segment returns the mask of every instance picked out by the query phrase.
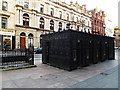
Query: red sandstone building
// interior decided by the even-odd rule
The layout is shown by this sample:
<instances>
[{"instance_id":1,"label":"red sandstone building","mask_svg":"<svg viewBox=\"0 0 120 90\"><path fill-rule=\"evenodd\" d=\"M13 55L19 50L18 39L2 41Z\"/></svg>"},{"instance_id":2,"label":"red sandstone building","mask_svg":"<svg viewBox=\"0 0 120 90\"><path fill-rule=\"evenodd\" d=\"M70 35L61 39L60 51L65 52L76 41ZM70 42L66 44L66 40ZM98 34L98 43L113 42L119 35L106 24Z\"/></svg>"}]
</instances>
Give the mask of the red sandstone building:
<instances>
[{"instance_id":1,"label":"red sandstone building","mask_svg":"<svg viewBox=\"0 0 120 90\"><path fill-rule=\"evenodd\" d=\"M100 10L99 13L96 7L95 9L94 9L88 12L91 12L92 17L91 20L91 24L92 28L91 33L94 34L99 35L103 35L104 37L105 33L105 16L104 11Z\"/></svg>"}]
</instances>

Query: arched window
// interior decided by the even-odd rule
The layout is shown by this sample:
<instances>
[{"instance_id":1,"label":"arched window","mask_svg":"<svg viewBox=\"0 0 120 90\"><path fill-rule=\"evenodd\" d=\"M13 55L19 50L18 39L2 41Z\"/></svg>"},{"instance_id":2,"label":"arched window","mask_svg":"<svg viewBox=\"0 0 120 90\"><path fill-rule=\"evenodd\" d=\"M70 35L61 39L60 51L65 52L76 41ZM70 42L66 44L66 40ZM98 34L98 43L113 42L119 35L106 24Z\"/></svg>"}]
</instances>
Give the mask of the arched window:
<instances>
[{"instance_id":1,"label":"arched window","mask_svg":"<svg viewBox=\"0 0 120 90\"><path fill-rule=\"evenodd\" d=\"M31 32L28 36L28 46L31 47L33 46L33 34Z\"/></svg>"},{"instance_id":2,"label":"arched window","mask_svg":"<svg viewBox=\"0 0 120 90\"><path fill-rule=\"evenodd\" d=\"M88 22L88 27L89 25L89 20Z\"/></svg>"},{"instance_id":3,"label":"arched window","mask_svg":"<svg viewBox=\"0 0 120 90\"><path fill-rule=\"evenodd\" d=\"M90 30L88 28L88 32L90 35Z\"/></svg>"},{"instance_id":4,"label":"arched window","mask_svg":"<svg viewBox=\"0 0 120 90\"><path fill-rule=\"evenodd\" d=\"M66 17L69 22L69 14L66 14Z\"/></svg>"},{"instance_id":5,"label":"arched window","mask_svg":"<svg viewBox=\"0 0 120 90\"><path fill-rule=\"evenodd\" d=\"M72 20L74 21L74 16L73 14Z\"/></svg>"},{"instance_id":6,"label":"arched window","mask_svg":"<svg viewBox=\"0 0 120 90\"><path fill-rule=\"evenodd\" d=\"M44 18L41 17L40 20L40 28L43 29L44 29Z\"/></svg>"},{"instance_id":7,"label":"arched window","mask_svg":"<svg viewBox=\"0 0 120 90\"><path fill-rule=\"evenodd\" d=\"M102 26L103 28L103 24L102 22Z\"/></svg>"},{"instance_id":8,"label":"arched window","mask_svg":"<svg viewBox=\"0 0 120 90\"><path fill-rule=\"evenodd\" d=\"M76 17L76 22L78 22L78 17Z\"/></svg>"},{"instance_id":9,"label":"arched window","mask_svg":"<svg viewBox=\"0 0 120 90\"><path fill-rule=\"evenodd\" d=\"M96 19L95 21L95 26L96 24Z\"/></svg>"},{"instance_id":10,"label":"arched window","mask_svg":"<svg viewBox=\"0 0 120 90\"><path fill-rule=\"evenodd\" d=\"M29 15L25 13L24 15L23 13L23 25L25 26L29 26Z\"/></svg>"},{"instance_id":11,"label":"arched window","mask_svg":"<svg viewBox=\"0 0 120 90\"><path fill-rule=\"evenodd\" d=\"M77 29L79 32L79 29L80 25L77 25Z\"/></svg>"},{"instance_id":12,"label":"arched window","mask_svg":"<svg viewBox=\"0 0 120 90\"><path fill-rule=\"evenodd\" d=\"M63 12L59 11L59 18L62 19L62 13Z\"/></svg>"},{"instance_id":13,"label":"arched window","mask_svg":"<svg viewBox=\"0 0 120 90\"><path fill-rule=\"evenodd\" d=\"M86 28L84 28L84 32L86 33Z\"/></svg>"},{"instance_id":14,"label":"arched window","mask_svg":"<svg viewBox=\"0 0 120 90\"><path fill-rule=\"evenodd\" d=\"M20 36L24 36L25 38L26 35L23 31L20 35Z\"/></svg>"},{"instance_id":15,"label":"arched window","mask_svg":"<svg viewBox=\"0 0 120 90\"><path fill-rule=\"evenodd\" d=\"M44 9L44 5L41 4L40 7L40 12L43 13Z\"/></svg>"},{"instance_id":16,"label":"arched window","mask_svg":"<svg viewBox=\"0 0 120 90\"><path fill-rule=\"evenodd\" d=\"M97 25L99 25L99 21L97 21Z\"/></svg>"},{"instance_id":17,"label":"arched window","mask_svg":"<svg viewBox=\"0 0 120 90\"><path fill-rule=\"evenodd\" d=\"M66 25L66 29L70 29L70 25L72 24L68 23Z\"/></svg>"},{"instance_id":18,"label":"arched window","mask_svg":"<svg viewBox=\"0 0 120 90\"><path fill-rule=\"evenodd\" d=\"M54 32L54 21L52 19L50 22L50 30L53 30Z\"/></svg>"},{"instance_id":19,"label":"arched window","mask_svg":"<svg viewBox=\"0 0 120 90\"><path fill-rule=\"evenodd\" d=\"M54 9L52 7L50 10L50 15L53 16L54 14Z\"/></svg>"},{"instance_id":20,"label":"arched window","mask_svg":"<svg viewBox=\"0 0 120 90\"><path fill-rule=\"evenodd\" d=\"M59 22L59 31L62 30L62 24L63 23Z\"/></svg>"},{"instance_id":21,"label":"arched window","mask_svg":"<svg viewBox=\"0 0 120 90\"><path fill-rule=\"evenodd\" d=\"M82 29L85 25L85 20L82 20Z\"/></svg>"},{"instance_id":22,"label":"arched window","mask_svg":"<svg viewBox=\"0 0 120 90\"><path fill-rule=\"evenodd\" d=\"M24 7L27 8L29 7L29 0L24 0Z\"/></svg>"},{"instance_id":23,"label":"arched window","mask_svg":"<svg viewBox=\"0 0 120 90\"><path fill-rule=\"evenodd\" d=\"M7 11L7 3L8 2L4 1L2 3L2 10Z\"/></svg>"}]
</instances>

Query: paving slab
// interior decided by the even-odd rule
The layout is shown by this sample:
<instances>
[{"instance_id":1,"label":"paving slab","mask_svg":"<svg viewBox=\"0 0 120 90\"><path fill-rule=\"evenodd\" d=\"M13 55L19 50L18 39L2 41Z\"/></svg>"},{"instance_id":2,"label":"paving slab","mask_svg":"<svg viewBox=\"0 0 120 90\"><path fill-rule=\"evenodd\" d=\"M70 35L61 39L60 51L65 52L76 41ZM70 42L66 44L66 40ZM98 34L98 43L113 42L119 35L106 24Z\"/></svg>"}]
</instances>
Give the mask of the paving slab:
<instances>
[{"instance_id":1,"label":"paving slab","mask_svg":"<svg viewBox=\"0 0 120 90\"><path fill-rule=\"evenodd\" d=\"M2 74L2 83L3 81L2 87L7 88L18 88L16 87L23 88L67 88L65 87L70 88L75 87L75 88L79 87L77 88L90 88L103 87L105 88L110 87L112 88L111 84L105 81L109 81L110 82L112 76L113 82L112 86L116 87L118 86L116 83L116 79L118 79L116 75L119 73L117 73L118 67L118 62L120 59L116 56L116 60L108 60L104 62L102 62L98 64L91 65L87 67L81 68L78 69L70 72L65 70L59 69L58 68L47 65L41 63L41 60L37 60L36 63L37 67L33 68L24 69L9 71L3 71ZM117 55L118 55L118 51L116 51L116 55ZM107 79L105 73L107 73ZM94 85L90 83L94 82ZM99 74L102 73L103 75ZM100 83L102 84L97 84ZM94 76L94 80L93 78ZM99 83L96 83L97 82Z\"/></svg>"},{"instance_id":2,"label":"paving slab","mask_svg":"<svg viewBox=\"0 0 120 90\"><path fill-rule=\"evenodd\" d=\"M68 87L69 88L118 88L118 66L117 66L115 67L114 67L111 69L97 75L92 77L93 78L90 78L81 82L80 82ZM120 65L119 66L120 68Z\"/></svg>"}]
</instances>

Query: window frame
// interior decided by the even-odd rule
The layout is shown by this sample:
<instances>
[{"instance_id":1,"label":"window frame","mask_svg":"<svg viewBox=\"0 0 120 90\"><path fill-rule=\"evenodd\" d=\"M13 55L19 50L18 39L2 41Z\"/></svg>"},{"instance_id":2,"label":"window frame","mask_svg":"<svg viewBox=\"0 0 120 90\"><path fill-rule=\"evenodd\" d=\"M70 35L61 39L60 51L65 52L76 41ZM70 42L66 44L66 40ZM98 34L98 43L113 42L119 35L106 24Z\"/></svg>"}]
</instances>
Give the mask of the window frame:
<instances>
[{"instance_id":1,"label":"window frame","mask_svg":"<svg viewBox=\"0 0 120 90\"><path fill-rule=\"evenodd\" d=\"M67 12L66 17L66 18L69 22L69 14Z\"/></svg>"},{"instance_id":2,"label":"window frame","mask_svg":"<svg viewBox=\"0 0 120 90\"><path fill-rule=\"evenodd\" d=\"M59 18L62 19L62 11L59 11Z\"/></svg>"},{"instance_id":3,"label":"window frame","mask_svg":"<svg viewBox=\"0 0 120 90\"><path fill-rule=\"evenodd\" d=\"M77 16L76 18L76 22L78 22L79 21Z\"/></svg>"},{"instance_id":4,"label":"window frame","mask_svg":"<svg viewBox=\"0 0 120 90\"><path fill-rule=\"evenodd\" d=\"M1 17L1 28L5 29L7 29L7 21L8 21L6 17ZM7 20L6 21L5 28L3 26L3 18Z\"/></svg>"},{"instance_id":5,"label":"window frame","mask_svg":"<svg viewBox=\"0 0 120 90\"><path fill-rule=\"evenodd\" d=\"M44 29L45 23L44 18L41 17L40 20L40 25L39 23L40 27L39 25L40 29ZM42 21L42 19L43 19L43 20Z\"/></svg>"},{"instance_id":6,"label":"window frame","mask_svg":"<svg viewBox=\"0 0 120 90\"><path fill-rule=\"evenodd\" d=\"M63 30L62 29L62 22L59 22L59 31Z\"/></svg>"},{"instance_id":7,"label":"window frame","mask_svg":"<svg viewBox=\"0 0 120 90\"><path fill-rule=\"evenodd\" d=\"M8 2L6 1L2 1L2 9L3 11L7 11L8 9ZM6 3L6 9L3 8L3 4Z\"/></svg>"},{"instance_id":8,"label":"window frame","mask_svg":"<svg viewBox=\"0 0 120 90\"><path fill-rule=\"evenodd\" d=\"M40 4L40 12L43 13L44 13L44 5L42 4Z\"/></svg>"},{"instance_id":9,"label":"window frame","mask_svg":"<svg viewBox=\"0 0 120 90\"><path fill-rule=\"evenodd\" d=\"M80 26L80 25L77 25L77 29L79 32Z\"/></svg>"},{"instance_id":10,"label":"window frame","mask_svg":"<svg viewBox=\"0 0 120 90\"><path fill-rule=\"evenodd\" d=\"M50 20L50 30L53 30L54 32L54 21L52 20Z\"/></svg>"},{"instance_id":11,"label":"window frame","mask_svg":"<svg viewBox=\"0 0 120 90\"><path fill-rule=\"evenodd\" d=\"M70 29L69 23L66 24L66 29Z\"/></svg>"},{"instance_id":12,"label":"window frame","mask_svg":"<svg viewBox=\"0 0 120 90\"><path fill-rule=\"evenodd\" d=\"M53 16L54 16L54 9L52 7L50 10L50 15Z\"/></svg>"},{"instance_id":13,"label":"window frame","mask_svg":"<svg viewBox=\"0 0 120 90\"><path fill-rule=\"evenodd\" d=\"M24 0L24 8L29 8L29 0L27 1ZM27 7L25 6L27 3Z\"/></svg>"},{"instance_id":14,"label":"window frame","mask_svg":"<svg viewBox=\"0 0 120 90\"><path fill-rule=\"evenodd\" d=\"M23 16L23 26L28 26L29 27L29 21L30 23L29 15L26 13L24 13ZM28 17L26 16L24 16L24 14L28 15ZM25 25L24 23L25 21ZM27 22L27 20L28 20L28 21ZM28 25L27 24L28 22Z\"/></svg>"}]
</instances>

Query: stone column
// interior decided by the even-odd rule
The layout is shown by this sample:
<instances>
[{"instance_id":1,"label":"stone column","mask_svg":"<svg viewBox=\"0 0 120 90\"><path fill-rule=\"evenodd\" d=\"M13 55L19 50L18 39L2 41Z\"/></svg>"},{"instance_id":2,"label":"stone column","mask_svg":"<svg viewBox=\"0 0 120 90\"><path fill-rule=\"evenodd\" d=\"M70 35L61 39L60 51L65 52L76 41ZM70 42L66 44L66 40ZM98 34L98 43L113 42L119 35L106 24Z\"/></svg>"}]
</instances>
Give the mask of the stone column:
<instances>
[{"instance_id":1,"label":"stone column","mask_svg":"<svg viewBox=\"0 0 120 90\"><path fill-rule=\"evenodd\" d=\"M35 25L33 26L37 27L37 17L35 13L35 17L34 21L35 19L34 23Z\"/></svg>"},{"instance_id":2,"label":"stone column","mask_svg":"<svg viewBox=\"0 0 120 90\"><path fill-rule=\"evenodd\" d=\"M26 32L26 48L28 48L28 34Z\"/></svg>"},{"instance_id":3,"label":"stone column","mask_svg":"<svg viewBox=\"0 0 120 90\"><path fill-rule=\"evenodd\" d=\"M23 25L23 13L21 9L20 12L20 25Z\"/></svg>"},{"instance_id":4,"label":"stone column","mask_svg":"<svg viewBox=\"0 0 120 90\"><path fill-rule=\"evenodd\" d=\"M17 12L16 19L17 22L15 22L19 25L20 24L19 21L20 23L19 19L20 21L19 17L20 19L19 15L20 17L19 13L20 15L19 10L15 11Z\"/></svg>"},{"instance_id":5,"label":"stone column","mask_svg":"<svg viewBox=\"0 0 120 90\"><path fill-rule=\"evenodd\" d=\"M39 28L39 24L41 23L39 23L40 17L38 16L36 16L37 20L36 18L36 27ZM46 22L45 21L45 23L46 23Z\"/></svg>"},{"instance_id":6,"label":"stone column","mask_svg":"<svg viewBox=\"0 0 120 90\"><path fill-rule=\"evenodd\" d=\"M57 32L58 30L58 21L54 21L54 31Z\"/></svg>"},{"instance_id":7,"label":"stone column","mask_svg":"<svg viewBox=\"0 0 120 90\"><path fill-rule=\"evenodd\" d=\"M62 31L65 27L64 22L62 22Z\"/></svg>"},{"instance_id":8,"label":"stone column","mask_svg":"<svg viewBox=\"0 0 120 90\"><path fill-rule=\"evenodd\" d=\"M20 47L20 37L19 32L20 31L16 30L16 38L15 36L16 40L16 49L19 49Z\"/></svg>"},{"instance_id":9,"label":"stone column","mask_svg":"<svg viewBox=\"0 0 120 90\"><path fill-rule=\"evenodd\" d=\"M35 22L34 14L31 14L31 18L30 23L31 23L30 26L34 26L34 20Z\"/></svg>"},{"instance_id":10,"label":"stone column","mask_svg":"<svg viewBox=\"0 0 120 90\"><path fill-rule=\"evenodd\" d=\"M45 19L45 29L50 30L50 19Z\"/></svg>"}]
</instances>

